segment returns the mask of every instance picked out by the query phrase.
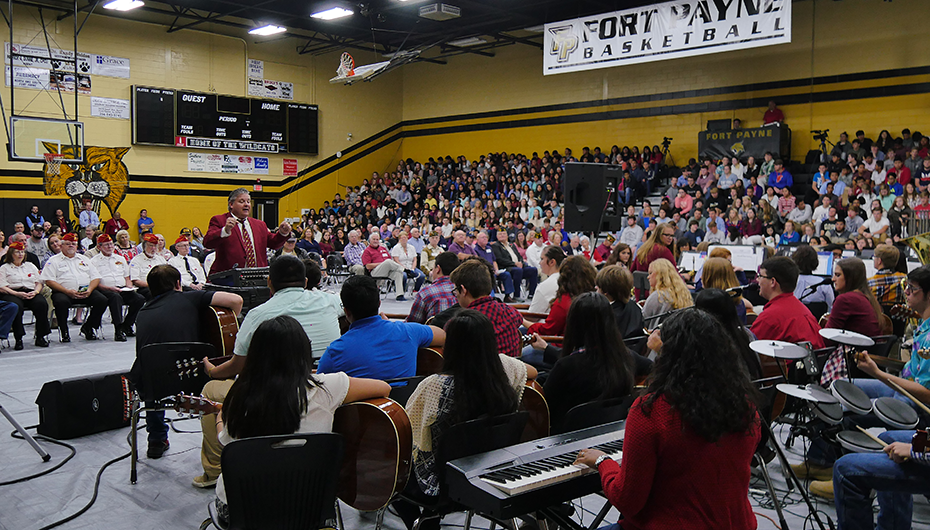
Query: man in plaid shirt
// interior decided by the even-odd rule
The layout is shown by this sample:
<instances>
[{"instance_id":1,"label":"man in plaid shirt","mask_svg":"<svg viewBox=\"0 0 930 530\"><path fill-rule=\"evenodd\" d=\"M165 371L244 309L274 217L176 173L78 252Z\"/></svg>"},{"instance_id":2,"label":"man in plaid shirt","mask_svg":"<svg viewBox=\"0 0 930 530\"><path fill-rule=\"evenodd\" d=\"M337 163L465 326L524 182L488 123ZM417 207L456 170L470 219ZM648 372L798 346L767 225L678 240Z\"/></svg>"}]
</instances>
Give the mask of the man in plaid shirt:
<instances>
[{"instance_id":1,"label":"man in plaid shirt","mask_svg":"<svg viewBox=\"0 0 930 530\"><path fill-rule=\"evenodd\" d=\"M515 308L502 302L496 298L490 295L492 288L492 276L490 265L481 258L470 258L463 261L461 265L452 272L450 278L455 287L453 292L461 307L476 310L486 315L492 322L497 339L498 353L514 357L520 356L521 350L521 341L519 329L523 322L522 316Z\"/></svg>"},{"instance_id":2,"label":"man in plaid shirt","mask_svg":"<svg viewBox=\"0 0 930 530\"><path fill-rule=\"evenodd\" d=\"M453 252L442 252L435 258L435 265L429 276L433 283L429 286L419 291L416 296L406 321L426 324L428 319L458 303L458 301L453 293L454 286L448 276L461 264L458 258Z\"/></svg>"},{"instance_id":3,"label":"man in plaid shirt","mask_svg":"<svg viewBox=\"0 0 930 530\"><path fill-rule=\"evenodd\" d=\"M360 241L360 233L356 230L351 230L348 235L349 243L345 246L343 251L346 264L353 275L365 275L365 268L362 262L362 256L366 247L365 243Z\"/></svg>"}]
</instances>

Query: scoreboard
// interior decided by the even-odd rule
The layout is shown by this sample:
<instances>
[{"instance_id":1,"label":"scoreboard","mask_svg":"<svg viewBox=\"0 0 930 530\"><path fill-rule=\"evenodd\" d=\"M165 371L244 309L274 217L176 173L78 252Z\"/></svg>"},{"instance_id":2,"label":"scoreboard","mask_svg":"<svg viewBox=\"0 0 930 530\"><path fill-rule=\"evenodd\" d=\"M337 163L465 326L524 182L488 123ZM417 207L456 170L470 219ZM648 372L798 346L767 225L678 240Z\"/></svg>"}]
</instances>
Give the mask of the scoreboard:
<instances>
[{"instance_id":1,"label":"scoreboard","mask_svg":"<svg viewBox=\"0 0 930 530\"><path fill-rule=\"evenodd\" d=\"M240 97L134 85L132 99L132 144L163 145L179 147L271 153L295 153L318 154L318 107L314 105L274 100Z\"/></svg>"}]
</instances>

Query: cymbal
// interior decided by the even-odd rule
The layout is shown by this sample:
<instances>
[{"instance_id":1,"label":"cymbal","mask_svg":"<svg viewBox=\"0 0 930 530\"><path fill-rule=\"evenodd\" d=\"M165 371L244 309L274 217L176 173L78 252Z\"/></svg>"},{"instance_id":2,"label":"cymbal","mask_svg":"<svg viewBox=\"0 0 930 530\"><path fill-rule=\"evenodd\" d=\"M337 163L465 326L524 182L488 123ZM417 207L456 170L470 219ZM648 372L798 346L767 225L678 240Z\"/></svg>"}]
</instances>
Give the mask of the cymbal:
<instances>
[{"instance_id":1,"label":"cymbal","mask_svg":"<svg viewBox=\"0 0 930 530\"><path fill-rule=\"evenodd\" d=\"M869 347L875 345L874 340L867 336L854 332L846 330L833 328L824 328L819 331L820 335L824 338L844 345Z\"/></svg>"},{"instance_id":2,"label":"cymbal","mask_svg":"<svg viewBox=\"0 0 930 530\"><path fill-rule=\"evenodd\" d=\"M807 401L819 403L831 404L840 402L834 396L820 387L815 385L811 385L803 386L786 383L776 385L777 390L785 394Z\"/></svg>"},{"instance_id":3,"label":"cymbal","mask_svg":"<svg viewBox=\"0 0 930 530\"><path fill-rule=\"evenodd\" d=\"M769 340L757 340L750 343L750 348L754 351L762 355L782 359L801 359L808 356L808 351L804 348L793 343L781 341Z\"/></svg>"}]
</instances>

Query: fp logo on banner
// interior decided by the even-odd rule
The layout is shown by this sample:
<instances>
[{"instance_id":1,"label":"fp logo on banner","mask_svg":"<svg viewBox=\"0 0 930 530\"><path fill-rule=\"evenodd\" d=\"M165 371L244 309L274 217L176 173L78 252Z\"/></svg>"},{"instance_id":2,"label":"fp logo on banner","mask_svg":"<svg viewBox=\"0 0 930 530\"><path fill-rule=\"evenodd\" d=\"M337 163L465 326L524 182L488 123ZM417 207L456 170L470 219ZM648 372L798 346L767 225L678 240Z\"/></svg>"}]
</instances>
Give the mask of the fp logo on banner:
<instances>
[{"instance_id":1,"label":"fp logo on banner","mask_svg":"<svg viewBox=\"0 0 930 530\"><path fill-rule=\"evenodd\" d=\"M578 48L579 38L574 34L572 25L568 25L550 28L549 32L554 36L549 50L551 55L556 55L559 63L565 62L568 60L570 53Z\"/></svg>"}]
</instances>

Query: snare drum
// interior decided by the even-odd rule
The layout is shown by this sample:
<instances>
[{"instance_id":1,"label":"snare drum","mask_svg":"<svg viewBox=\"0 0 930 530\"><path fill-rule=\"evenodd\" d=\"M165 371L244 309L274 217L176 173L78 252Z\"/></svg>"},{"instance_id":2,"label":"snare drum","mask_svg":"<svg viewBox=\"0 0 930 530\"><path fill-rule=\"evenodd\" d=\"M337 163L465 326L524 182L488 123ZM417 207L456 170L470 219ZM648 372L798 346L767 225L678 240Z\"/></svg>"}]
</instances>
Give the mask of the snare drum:
<instances>
[{"instance_id":1,"label":"snare drum","mask_svg":"<svg viewBox=\"0 0 930 530\"><path fill-rule=\"evenodd\" d=\"M882 445L863 433L858 431L843 431L836 435L838 443L845 449L852 452L861 453L880 453L884 451Z\"/></svg>"},{"instance_id":2,"label":"snare drum","mask_svg":"<svg viewBox=\"0 0 930 530\"><path fill-rule=\"evenodd\" d=\"M830 388L831 392L840 402L846 409L858 414L868 414L872 408L872 404L870 399L864 391L848 381L840 380L834 380Z\"/></svg>"},{"instance_id":3,"label":"snare drum","mask_svg":"<svg viewBox=\"0 0 930 530\"><path fill-rule=\"evenodd\" d=\"M902 430L911 430L916 427L919 421L917 412L907 404L891 397L880 397L873 404L873 410L876 416L891 427Z\"/></svg>"},{"instance_id":4,"label":"snare drum","mask_svg":"<svg viewBox=\"0 0 930 530\"><path fill-rule=\"evenodd\" d=\"M842 406L836 403L829 404L825 403L808 402L809 407L814 416L830 425L836 425L841 423L843 419L843 411Z\"/></svg>"}]
</instances>

